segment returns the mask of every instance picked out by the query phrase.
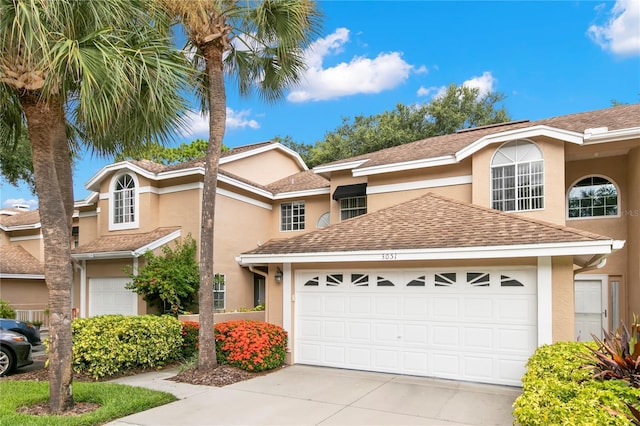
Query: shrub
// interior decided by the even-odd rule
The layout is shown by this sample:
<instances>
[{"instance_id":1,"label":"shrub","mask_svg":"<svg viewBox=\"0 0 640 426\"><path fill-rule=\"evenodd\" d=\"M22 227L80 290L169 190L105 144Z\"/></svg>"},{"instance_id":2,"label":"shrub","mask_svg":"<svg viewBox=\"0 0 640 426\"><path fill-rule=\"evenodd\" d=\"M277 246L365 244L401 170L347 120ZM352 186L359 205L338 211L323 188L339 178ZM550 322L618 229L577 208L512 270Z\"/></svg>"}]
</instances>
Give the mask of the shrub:
<instances>
[{"instance_id":1,"label":"shrub","mask_svg":"<svg viewBox=\"0 0 640 426\"><path fill-rule=\"evenodd\" d=\"M155 316L151 315L137 316L106 315L96 317L75 319L72 324L73 348L73 369L77 372L84 372L96 379L118 373L132 368L156 368L176 359L181 356L182 341L180 321L170 316Z\"/></svg>"},{"instance_id":2,"label":"shrub","mask_svg":"<svg viewBox=\"0 0 640 426\"><path fill-rule=\"evenodd\" d=\"M14 319L16 316L15 310L13 309L7 301L0 299L0 318L10 319Z\"/></svg>"},{"instance_id":3,"label":"shrub","mask_svg":"<svg viewBox=\"0 0 640 426\"><path fill-rule=\"evenodd\" d=\"M215 324L214 328L215 332L217 358L219 363L232 365L248 371L262 371L275 368L284 364L287 344L287 333L279 326L260 321L238 320Z\"/></svg>"},{"instance_id":4,"label":"shrub","mask_svg":"<svg viewBox=\"0 0 640 426\"><path fill-rule=\"evenodd\" d=\"M513 412L518 423L524 426L535 425L573 425L577 426L596 425L630 425L631 421L615 413L630 413L623 401L636 400L640 397L640 390L632 388L621 381L614 380L605 382L593 379L589 368L584 368L585 357L590 353L586 346L595 347L592 343L563 342L540 347L528 361L527 371L522 380L524 392L515 400Z\"/></svg>"},{"instance_id":5,"label":"shrub","mask_svg":"<svg viewBox=\"0 0 640 426\"><path fill-rule=\"evenodd\" d=\"M640 326L635 318L631 328L631 334L623 321L614 332L605 332L602 340L594 336L598 349L591 349L591 357L588 359L592 365L592 369L594 373L594 378L609 379L617 379L629 382L632 387L640 387Z\"/></svg>"},{"instance_id":6,"label":"shrub","mask_svg":"<svg viewBox=\"0 0 640 426\"><path fill-rule=\"evenodd\" d=\"M182 244L177 242L174 250L168 245L163 246L163 256L157 256L149 250L145 255L146 265L139 270L137 274L130 272L129 276L132 281L125 287L143 296L144 300L151 304L159 307L161 311L167 311L175 315L183 312L193 304L199 288L199 271L195 256L197 249L195 241L188 235Z\"/></svg>"},{"instance_id":7,"label":"shrub","mask_svg":"<svg viewBox=\"0 0 640 426\"><path fill-rule=\"evenodd\" d=\"M192 321L183 321L181 325L182 345L182 355L181 355L183 359L189 359L197 353L198 349L199 327L199 323Z\"/></svg>"}]
</instances>

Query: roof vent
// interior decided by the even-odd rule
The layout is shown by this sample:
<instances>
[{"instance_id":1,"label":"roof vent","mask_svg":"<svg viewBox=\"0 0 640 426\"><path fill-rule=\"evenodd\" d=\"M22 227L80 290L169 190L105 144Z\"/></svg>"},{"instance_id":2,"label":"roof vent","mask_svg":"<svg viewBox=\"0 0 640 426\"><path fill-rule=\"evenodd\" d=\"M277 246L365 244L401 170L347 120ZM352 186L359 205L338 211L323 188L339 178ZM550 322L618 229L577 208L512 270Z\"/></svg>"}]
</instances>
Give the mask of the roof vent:
<instances>
[{"instance_id":1,"label":"roof vent","mask_svg":"<svg viewBox=\"0 0 640 426\"><path fill-rule=\"evenodd\" d=\"M17 210L24 211L30 211L30 207L28 205L24 204L15 204L11 207Z\"/></svg>"}]
</instances>

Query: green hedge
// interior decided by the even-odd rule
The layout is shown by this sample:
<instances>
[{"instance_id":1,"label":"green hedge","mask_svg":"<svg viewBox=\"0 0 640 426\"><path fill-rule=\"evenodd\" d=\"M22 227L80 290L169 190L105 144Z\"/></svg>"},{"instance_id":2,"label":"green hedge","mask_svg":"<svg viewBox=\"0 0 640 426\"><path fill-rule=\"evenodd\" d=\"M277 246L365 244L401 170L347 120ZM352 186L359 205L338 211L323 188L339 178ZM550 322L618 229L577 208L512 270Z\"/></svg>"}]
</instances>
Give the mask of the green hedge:
<instances>
[{"instance_id":1,"label":"green hedge","mask_svg":"<svg viewBox=\"0 0 640 426\"><path fill-rule=\"evenodd\" d=\"M72 324L73 342L73 371L86 373L96 379L116 374L123 371L136 368L160 367L169 362L179 358L182 352L181 322L171 316L154 316L150 315L138 316L106 315L96 317L75 319Z\"/></svg>"},{"instance_id":2,"label":"green hedge","mask_svg":"<svg viewBox=\"0 0 640 426\"><path fill-rule=\"evenodd\" d=\"M523 393L515 400L513 413L517 423L524 426L561 425L583 426L592 425L632 425L631 421L622 416L617 416L611 411L628 414L629 412L623 401L638 401L640 397L640 389L635 389L621 381L613 380L607 381L593 380L591 370L585 367L587 350L584 343L570 342L563 342L540 347L529 360L527 365L528 369L522 380L523 384Z\"/></svg>"}]
</instances>

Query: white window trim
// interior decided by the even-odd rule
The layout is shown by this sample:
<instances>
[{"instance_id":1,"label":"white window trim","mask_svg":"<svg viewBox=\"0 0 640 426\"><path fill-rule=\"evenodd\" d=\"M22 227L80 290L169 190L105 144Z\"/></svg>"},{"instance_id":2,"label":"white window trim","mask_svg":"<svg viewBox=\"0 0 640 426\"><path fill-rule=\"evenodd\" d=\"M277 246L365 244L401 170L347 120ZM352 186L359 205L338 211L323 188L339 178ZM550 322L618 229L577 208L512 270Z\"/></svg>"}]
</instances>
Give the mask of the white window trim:
<instances>
[{"instance_id":1,"label":"white window trim","mask_svg":"<svg viewBox=\"0 0 640 426\"><path fill-rule=\"evenodd\" d=\"M620 218L622 209L621 206L621 193L619 185L611 178L605 175L597 174L589 174L581 177L573 182L568 188L565 195L565 205L566 203L565 212L566 220L574 221L577 220L592 220L613 219ZM605 179L609 181L616 188L618 200L617 207L618 205L618 211L616 215L593 216L583 217L569 217L569 195L574 186L579 182L585 179L592 177L597 177Z\"/></svg>"},{"instance_id":2,"label":"white window trim","mask_svg":"<svg viewBox=\"0 0 640 426\"><path fill-rule=\"evenodd\" d=\"M345 220L351 219L355 217L361 216L368 213L368 200L367 195L360 195L362 196L358 196L341 198L337 200L339 204L339 210L340 220L341 222ZM342 201L345 200L350 199L354 199L357 198L362 198L365 200L365 204L364 208L362 207L353 208L345 209L342 208ZM365 211L364 213L354 216L352 216L346 219L343 219L342 216L343 211L350 211L361 210L364 209Z\"/></svg>"},{"instance_id":3,"label":"white window trim","mask_svg":"<svg viewBox=\"0 0 640 426\"><path fill-rule=\"evenodd\" d=\"M279 214L279 232L295 232L302 231L306 230L306 225L307 213L306 204L304 200L299 200L295 201L287 202L280 203ZM295 204L302 204L305 210L304 215L304 220L300 223L302 223L302 228L296 229L283 229L283 224L282 207L285 205L293 205ZM293 228L293 222L292 225Z\"/></svg>"},{"instance_id":4,"label":"white window trim","mask_svg":"<svg viewBox=\"0 0 640 426\"><path fill-rule=\"evenodd\" d=\"M112 178L110 184L108 201L109 203L109 231L133 229L139 228L140 212L140 204L139 200L140 190L140 186L138 178L136 174L126 170L116 174ZM135 213L134 215L135 221L123 223L115 223L114 205L115 201L114 193L117 181L124 175L128 175L133 179L135 187L134 204Z\"/></svg>"},{"instance_id":5,"label":"white window trim","mask_svg":"<svg viewBox=\"0 0 640 426\"><path fill-rule=\"evenodd\" d=\"M543 191L542 200L543 208L527 209L518 209L518 198L515 199L516 203L516 210L499 210L508 213L514 213L536 211L544 211L546 204L546 164L543 151L537 143L528 139L514 139L501 144L494 152L490 161L489 177L490 183L490 205L492 209L494 203L493 172L494 167L503 167L506 165L497 166L493 166L493 162L497 154L502 147L510 143L518 141L531 143L531 144L535 145L542 155L542 160L534 160L537 161L542 161L543 166L542 181L541 183ZM525 163L526 162L512 164L515 166L515 179L517 180L518 176L517 171L517 165ZM516 193L518 188L516 185ZM532 163L532 160L527 163Z\"/></svg>"}]
</instances>

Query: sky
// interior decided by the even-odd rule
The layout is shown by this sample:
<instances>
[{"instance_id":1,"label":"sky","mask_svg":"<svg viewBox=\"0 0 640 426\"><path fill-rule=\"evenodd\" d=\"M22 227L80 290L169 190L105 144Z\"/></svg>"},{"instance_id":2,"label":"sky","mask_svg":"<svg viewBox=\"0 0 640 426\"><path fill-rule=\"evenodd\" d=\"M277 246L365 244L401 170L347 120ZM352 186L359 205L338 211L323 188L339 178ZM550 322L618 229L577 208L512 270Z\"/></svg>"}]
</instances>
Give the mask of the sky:
<instances>
[{"instance_id":1,"label":"sky","mask_svg":"<svg viewBox=\"0 0 640 426\"><path fill-rule=\"evenodd\" d=\"M594 1L325 1L317 3L324 16L321 33L306 52L307 69L300 84L287 92L286 98L276 104L265 103L256 97L239 98L231 80L227 84L227 120L224 144L233 147L266 141L276 136L290 136L297 142L313 144L341 125L344 118L373 115L394 109L399 102L408 105L428 103L451 83L479 88L480 92L502 92L506 97L502 103L513 120L529 119L533 120L610 107L613 102L640 103L640 0ZM112 159L83 154L74 169L74 198L80 201L90 195L84 184ZM18 202L37 209L37 198L24 184L17 188L0 179L0 207L10 207ZM188 114L189 130L177 134L172 146L199 138L208 139L207 118L199 115L197 103L193 102L193 111Z\"/></svg>"}]
</instances>

